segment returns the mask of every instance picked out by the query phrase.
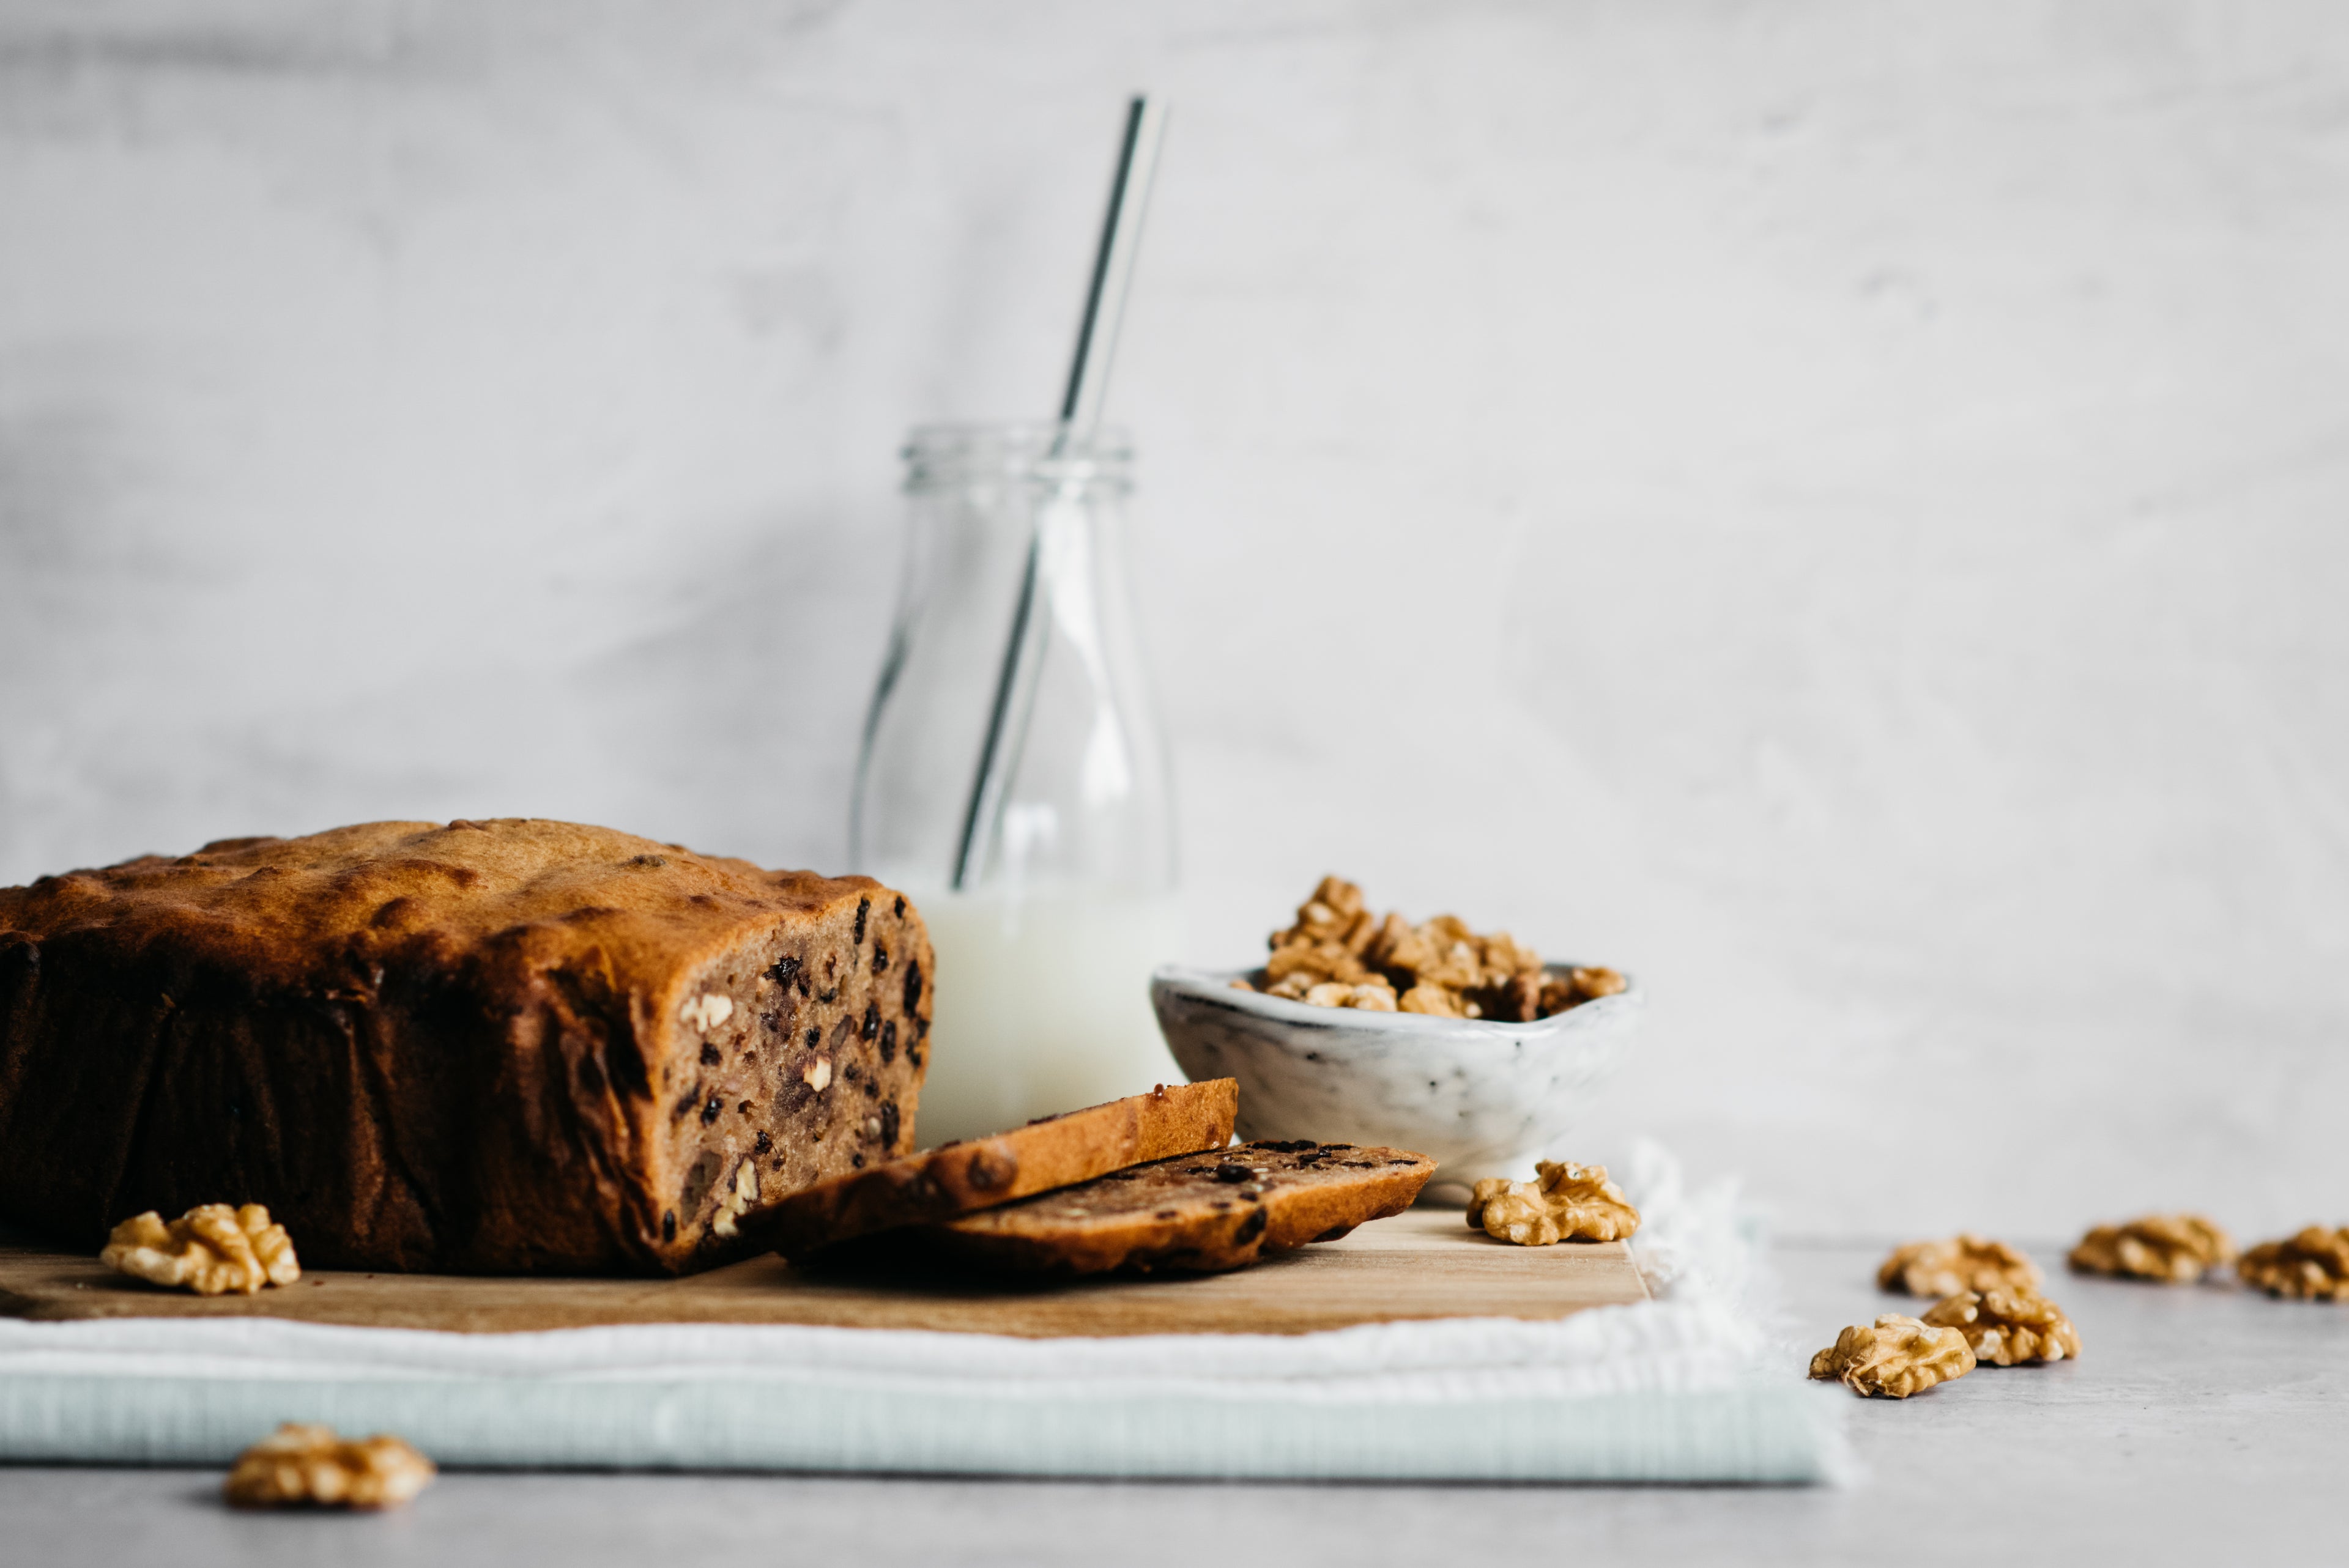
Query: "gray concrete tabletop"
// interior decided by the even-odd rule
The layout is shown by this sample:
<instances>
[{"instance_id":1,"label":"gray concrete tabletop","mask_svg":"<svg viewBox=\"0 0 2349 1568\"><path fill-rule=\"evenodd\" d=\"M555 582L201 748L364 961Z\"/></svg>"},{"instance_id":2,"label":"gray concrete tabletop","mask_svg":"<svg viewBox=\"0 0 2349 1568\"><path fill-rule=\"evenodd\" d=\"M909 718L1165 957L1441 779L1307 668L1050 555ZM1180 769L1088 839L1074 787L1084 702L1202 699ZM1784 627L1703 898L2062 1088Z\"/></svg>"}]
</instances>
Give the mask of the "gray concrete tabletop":
<instances>
[{"instance_id":1,"label":"gray concrete tabletop","mask_svg":"<svg viewBox=\"0 0 2349 1568\"><path fill-rule=\"evenodd\" d=\"M2084 1357L2049 1368L1989 1368L1905 1402L1853 1399L1851 1434L1868 1474L1849 1488L1795 1488L1133 1483L806 1477L482 1472L445 1474L412 1508L382 1516L244 1515L220 1504L217 1471L0 1467L0 1563L230 1564L850 1563L860 1564L1330 1562L1806 1563L2349 1561L2349 1306L2280 1302L2224 1286L2161 1287L2064 1276L2046 1253L2053 1294L2080 1326ZM1786 1321L1821 1346L1844 1324L1919 1305L1872 1288L1878 1248L1783 1246L1775 1257Z\"/></svg>"}]
</instances>

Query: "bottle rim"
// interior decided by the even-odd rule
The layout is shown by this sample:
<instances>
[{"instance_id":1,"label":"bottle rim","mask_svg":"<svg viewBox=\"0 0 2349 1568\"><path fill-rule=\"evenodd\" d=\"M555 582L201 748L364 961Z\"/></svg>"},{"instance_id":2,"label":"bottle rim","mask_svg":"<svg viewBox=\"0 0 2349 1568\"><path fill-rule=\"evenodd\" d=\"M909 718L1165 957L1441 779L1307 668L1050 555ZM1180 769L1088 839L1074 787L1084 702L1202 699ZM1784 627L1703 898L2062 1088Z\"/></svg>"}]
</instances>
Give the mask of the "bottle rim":
<instances>
[{"instance_id":1,"label":"bottle rim","mask_svg":"<svg viewBox=\"0 0 2349 1568\"><path fill-rule=\"evenodd\" d=\"M1128 483L1133 450L1130 437L1122 428L1103 426L1079 436L1062 420L933 422L913 427L902 449L908 490L987 479L1041 479L1060 482Z\"/></svg>"}]
</instances>

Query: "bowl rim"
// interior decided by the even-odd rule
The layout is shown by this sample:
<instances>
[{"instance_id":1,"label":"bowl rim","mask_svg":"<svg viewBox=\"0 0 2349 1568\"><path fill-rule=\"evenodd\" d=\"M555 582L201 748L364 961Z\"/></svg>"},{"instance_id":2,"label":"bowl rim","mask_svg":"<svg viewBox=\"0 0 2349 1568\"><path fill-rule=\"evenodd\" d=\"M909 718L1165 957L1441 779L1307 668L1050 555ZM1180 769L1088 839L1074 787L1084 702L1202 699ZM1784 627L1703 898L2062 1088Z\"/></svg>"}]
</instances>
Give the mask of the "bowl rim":
<instances>
[{"instance_id":1,"label":"bowl rim","mask_svg":"<svg viewBox=\"0 0 2349 1568\"><path fill-rule=\"evenodd\" d=\"M1452 1035L1519 1040L1569 1029L1595 1027L1645 1006L1645 991L1633 973L1622 971L1626 989L1609 996L1597 998L1547 1017L1526 1021L1439 1017L1419 1014L1319 1006L1260 992L1235 990L1229 982L1257 975L1262 968L1208 969L1181 965L1162 965L1152 972L1154 992L1162 985L1179 991L1192 1000L1221 1006L1236 1012L1291 1026L1367 1029L1402 1035ZM1571 963L1545 964L1545 972L1563 972L1577 966Z\"/></svg>"}]
</instances>

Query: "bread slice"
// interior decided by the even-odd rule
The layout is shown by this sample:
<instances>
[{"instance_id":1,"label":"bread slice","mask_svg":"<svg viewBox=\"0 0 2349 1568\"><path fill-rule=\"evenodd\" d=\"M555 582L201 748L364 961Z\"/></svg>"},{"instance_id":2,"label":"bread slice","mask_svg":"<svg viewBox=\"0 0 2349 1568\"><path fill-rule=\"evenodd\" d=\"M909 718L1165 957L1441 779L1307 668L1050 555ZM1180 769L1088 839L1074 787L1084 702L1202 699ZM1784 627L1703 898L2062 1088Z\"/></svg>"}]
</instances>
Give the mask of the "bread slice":
<instances>
[{"instance_id":1,"label":"bread slice","mask_svg":"<svg viewBox=\"0 0 2349 1568\"><path fill-rule=\"evenodd\" d=\"M301 838L222 841L178 859L150 857L0 891L0 1214L97 1250L114 1222L150 1208L173 1215L202 1202L265 1203L312 1267L494 1273L684 1272L753 1251L740 1222L790 1191L909 1150L926 1048L933 957L918 913L875 881L771 871L602 829L535 820L371 823Z\"/></svg>"},{"instance_id":2,"label":"bread slice","mask_svg":"<svg viewBox=\"0 0 2349 1568\"><path fill-rule=\"evenodd\" d=\"M1434 1161L1404 1150L1294 1140L1257 1142L1205 1156L1164 1160L920 1231L920 1240L949 1254L1000 1270L1085 1275L1117 1269L1206 1272L1238 1268L1271 1253L1340 1237L1360 1224L1407 1209L1435 1170Z\"/></svg>"},{"instance_id":3,"label":"bread slice","mask_svg":"<svg viewBox=\"0 0 2349 1568\"><path fill-rule=\"evenodd\" d=\"M1048 1118L989 1138L951 1143L809 1187L760 1217L756 1233L787 1257L802 1259L852 1238L898 1227L936 1222L1081 1181L1143 1161L1224 1148L1229 1142L1237 1109L1237 1080L1224 1078L1181 1086L1158 1086L1148 1093Z\"/></svg>"}]
</instances>

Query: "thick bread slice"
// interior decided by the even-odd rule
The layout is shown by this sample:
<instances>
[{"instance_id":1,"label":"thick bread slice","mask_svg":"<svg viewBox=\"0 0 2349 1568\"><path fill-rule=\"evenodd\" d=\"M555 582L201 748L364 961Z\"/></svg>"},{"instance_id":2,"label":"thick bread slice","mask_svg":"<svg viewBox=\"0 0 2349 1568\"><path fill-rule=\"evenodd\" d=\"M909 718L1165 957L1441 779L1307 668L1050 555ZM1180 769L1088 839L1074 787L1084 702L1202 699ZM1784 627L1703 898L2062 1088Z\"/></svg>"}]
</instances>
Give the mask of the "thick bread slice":
<instances>
[{"instance_id":1,"label":"thick bread slice","mask_svg":"<svg viewBox=\"0 0 2349 1568\"><path fill-rule=\"evenodd\" d=\"M1436 1167L1430 1158L1402 1150L1295 1140L1257 1142L1205 1156L1165 1160L921 1231L920 1239L952 1255L1004 1270L1084 1274L1114 1269L1211 1271L1244 1267L1265 1253L1342 1236L1361 1222L1399 1213L1412 1203Z\"/></svg>"},{"instance_id":2,"label":"thick bread slice","mask_svg":"<svg viewBox=\"0 0 2349 1568\"><path fill-rule=\"evenodd\" d=\"M1151 1092L1042 1119L989 1138L945 1145L808 1187L758 1217L755 1234L788 1257L803 1257L851 1238L892 1228L940 1221L1090 1179L1137 1163L1227 1145L1237 1111L1237 1080L1223 1078L1188 1085L1155 1087Z\"/></svg>"},{"instance_id":3,"label":"thick bread slice","mask_svg":"<svg viewBox=\"0 0 2349 1568\"><path fill-rule=\"evenodd\" d=\"M739 1222L792 1191L908 1150L927 1046L932 956L920 917L902 896L870 880L768 870L598 828L535 820L371 823L300 838L222 841L176 859L151 857L0 890L0 1214L95 1250L115 1222L150 1208L173 1215L201 1202L264 1203L312 1267L482 1273L677 1273L725 1262L753 1249Z\"/></svg>"}]
</instances>

